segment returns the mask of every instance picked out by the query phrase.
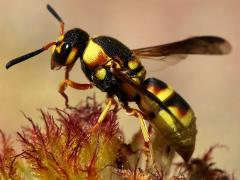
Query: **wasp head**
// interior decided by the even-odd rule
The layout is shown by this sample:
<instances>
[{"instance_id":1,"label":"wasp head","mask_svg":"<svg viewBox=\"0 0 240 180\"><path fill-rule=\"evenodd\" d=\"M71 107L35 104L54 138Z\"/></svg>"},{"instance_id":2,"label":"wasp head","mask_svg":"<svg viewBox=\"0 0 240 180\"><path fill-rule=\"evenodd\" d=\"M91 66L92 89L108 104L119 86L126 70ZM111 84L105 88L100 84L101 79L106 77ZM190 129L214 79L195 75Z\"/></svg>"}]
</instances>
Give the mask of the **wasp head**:
<instances>
[{"instance_id":1,"label":"wasp head","mask_svg":"<svg viewBox=\"0 0 240 180\"><path fill-rule=\"evenodd\" d=\"M29 59L47 50L51 47L52 47L51 69L59 69L63 66L68 66L66 67L72 66L78 57L82 57L82 55L85 49L89 39L89 35L84 31L78 28L73 29L68 31L64 34L64 23L60 16L57 13L50 5L47 5L47 8L50 13L60 22L61 34L59 38L58 38L56 42L51 42L47 44L41 48L24 55L13 59L9 61L6 65L7 69L16 64L20 63Z\"/></svg>"},{"instance_id":2,"label":"wasp head","mask_svg":"<svg viewBox=\"0 0 240 180\"><path fill-rule=\"evenodd\" d=\"M73 64L79 56L80 57L81 57L84 51L86 46L89 39L89 35L84 31L78 28L76 28L66 32L65 34L60 36L57 40L56 44L54 46L53 44L52 52L51 65L51 69L58 69L62 67L63 66L69 66Z\"/></svg>"}]
</instances>

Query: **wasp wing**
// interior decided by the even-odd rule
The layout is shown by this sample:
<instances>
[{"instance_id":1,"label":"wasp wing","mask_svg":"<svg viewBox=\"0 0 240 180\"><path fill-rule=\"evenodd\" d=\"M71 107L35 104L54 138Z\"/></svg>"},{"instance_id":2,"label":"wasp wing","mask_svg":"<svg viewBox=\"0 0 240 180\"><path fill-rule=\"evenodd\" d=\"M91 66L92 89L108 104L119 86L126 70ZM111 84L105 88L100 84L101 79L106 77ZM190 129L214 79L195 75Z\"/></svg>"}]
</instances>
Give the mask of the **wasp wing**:
<instances>
[{"instance_id":1,"label":"wasp wing","mask_svg":"<svg viewBox=\"0 0 240 180\"><path fill-rule=\"evenodd\" d=\"M187 58L187 55L185 54L175 54L167 56L163 56L156 58L146 58L146 57L143 59L148 59L152 62L146 61L142 61L142 63L146 69L149 69L148 72L156 72L169 68L169 67L181 62ZM157 60L159 61L156 61Z\"/></svg>"},{"instance_id":2,"label":"wasp wing","mask_svg":"<svg viewBox=\"0 0 240 180\"><path fill-rule=\"evenodd\" d=\"M218 55L227 54L231 51L231 45L224 39L220 37L212 36L201 36L197 37L194 37L175 42L167 44L149 47L144 48L134 49L132 50L135 54L141 58L148 59L152 59L163 60L168 56L175 55L179 55L179 60L183 60L183 56L180 55L193 54Z\"/></svg>"}]
</instances>

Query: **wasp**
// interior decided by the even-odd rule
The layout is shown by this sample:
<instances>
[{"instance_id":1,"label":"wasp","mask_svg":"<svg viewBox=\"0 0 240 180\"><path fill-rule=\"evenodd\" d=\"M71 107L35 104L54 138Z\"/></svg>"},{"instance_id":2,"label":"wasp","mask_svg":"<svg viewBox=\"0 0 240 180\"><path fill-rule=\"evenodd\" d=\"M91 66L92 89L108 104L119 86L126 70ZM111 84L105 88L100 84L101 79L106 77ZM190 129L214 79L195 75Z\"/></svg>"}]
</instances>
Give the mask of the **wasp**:
<instances>
[{"instance_id":1,"label":"wasp","mask_svg":"<svg viewBox=\"0 0 240 180\"><path fill-rule=\"evenodd\" d=\"M130 115L135 116L139 119L145 142L150 142L148 130L145 120L152 124L155 129L160 131L169 144L185 161L189 160L194 150L197 131L196 128L196 119L193 111L187 102L173 89L161 80L154 78L150 78L146 79L146 70L139 59L154 59L162 61L167 61L167 57L174 55L178 55L197 54L205 54L218 55L230 53L231 48L230 44L221 37L211 36L198 36L167 44L137 49L130 49L121 42L114 38L106 36L91 37L87 32L79 28L74 28L64 33L64 22L55 10L49 5L47 5L48 11L57 19L60 24L60 35L57 40L49 43L45 45L41 48L22 56L9 61L6 65L7 69L14 65L33 57L47 50L52 46L51 69L59 69L65 66L65 76L64 80L60 82L58 91L64 97L66 106L68 107L68 97L65 93L65 89L69 86L76 89L85 90L92 88L95 86L107 94L106 105L99 117L98 123L102 122L111 108L110 107L119 105L113 97L117 97L122 108ZM69 74L77 60L80 59L81 69L91 83L86 84L78 83L70 80ZM139 108L133 108L129 106L129 102L135 102Z\"/></svg>"}]
</instances>

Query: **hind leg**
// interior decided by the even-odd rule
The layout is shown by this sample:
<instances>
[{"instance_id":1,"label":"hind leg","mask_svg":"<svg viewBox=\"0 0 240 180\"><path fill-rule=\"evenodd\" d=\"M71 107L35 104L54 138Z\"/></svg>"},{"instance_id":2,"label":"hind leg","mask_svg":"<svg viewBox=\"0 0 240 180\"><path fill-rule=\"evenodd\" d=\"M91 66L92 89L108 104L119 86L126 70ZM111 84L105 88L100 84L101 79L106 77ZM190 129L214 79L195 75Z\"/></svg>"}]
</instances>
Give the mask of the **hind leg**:
<instances>
[{"instance_id":1,"label":"hind leg","mask_svg":"<svg viewBox=\"0 0 240 180\"><path fill-rule=\"evenodd\" d=\"M145 143L144 144L147 160L146 167L151 167L149 166L154 165L153 152L152 148L152 144L151 142L149 133L148 128L144 119L144 113L136 109L132 108L128 106L123 106L123 107L126 111L128 114L128 115L137 117L140 123L140 125L144 140Z\"/></svg>"}]
</instances>

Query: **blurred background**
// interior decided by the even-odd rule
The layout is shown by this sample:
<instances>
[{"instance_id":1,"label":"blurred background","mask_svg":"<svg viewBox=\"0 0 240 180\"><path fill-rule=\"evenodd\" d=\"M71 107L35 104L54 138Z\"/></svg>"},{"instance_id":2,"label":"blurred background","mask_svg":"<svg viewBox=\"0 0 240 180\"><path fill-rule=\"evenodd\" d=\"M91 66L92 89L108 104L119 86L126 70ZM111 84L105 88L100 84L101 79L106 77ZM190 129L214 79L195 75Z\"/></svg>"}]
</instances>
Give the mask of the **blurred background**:
<instances>
[{"instance_id":1,"label":"blurred background","mask_svg":"<svg viewBox=\"0 0 240 180\"><path fill-rule=\"evenodd\" d=\"M45 109L49 107L64 107L64 100L57 91L59 81L64 78L64 70L50 71L50 61L51 51L46 52L27 62L22 63L8 70L5 69L5 64L8 60L41 47L48 42L55 40L59 34L59 23L46 11L46 3L50 4L60 13L66 24L66 30L78 26L93 35L107 35L117 38L131 48L137 48L167 43L198 35L217 35L225 38L232 44L233 50L230 55L220 56L190 56L184 61L163 71L158 70L158 62L144 61L149 76L157 77L175 88L191 105L196 113L198 130L196 149L194 156L202 155L210 146L218 143L227 145L229 150L219 149L214 152L214 159L219 167L226 169L230 172L234 172L239 178L240 172L240 117L239 113L240 103L240 83L239 79L240 71L239 37L240 27L239 19L240 15L240 2L236 0L221 1L217 0L203 0L199 1L187 0L178 1L174 0L150 0L146 1L132 0L115 1L111 0L100 0L96 1L90 0L0 0L0 32L1 36L0 55L0 128L8 134L15 135L19 128L28 123L19 111L23 111L34 119L34 121L39 121L40 113L36 110L40 108ZM69 96L71 105L75 105L95 92L99 102L103 102L106 95L97 89L81 92L69 88L66 92ZM120 118L119 124L127 134L127 139L130 139L133 133L140 127L136 118L127 117L122 110L119 114ZM88 83L81 70L78 61L71 74L71 79L79 82Z\"/></svg>"}]
</instances>

